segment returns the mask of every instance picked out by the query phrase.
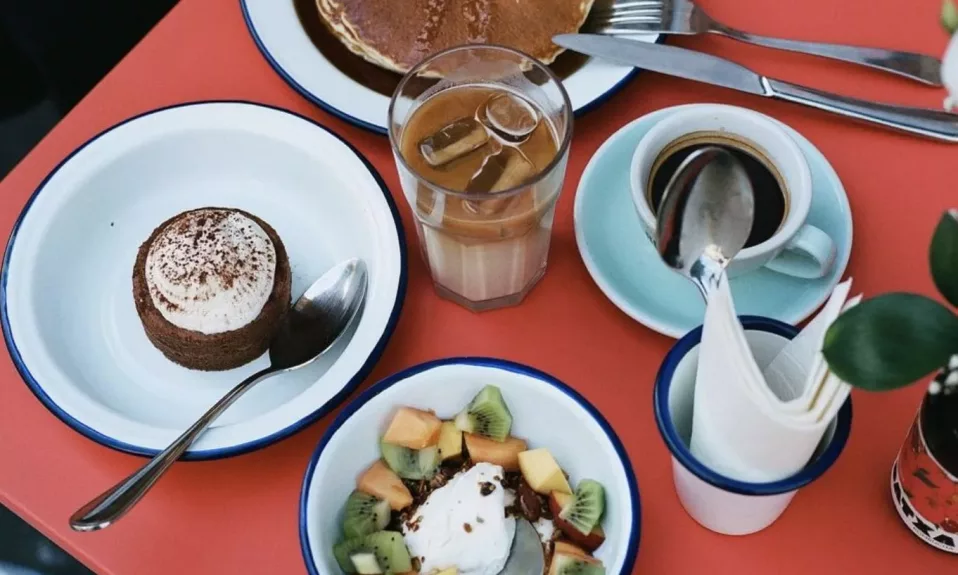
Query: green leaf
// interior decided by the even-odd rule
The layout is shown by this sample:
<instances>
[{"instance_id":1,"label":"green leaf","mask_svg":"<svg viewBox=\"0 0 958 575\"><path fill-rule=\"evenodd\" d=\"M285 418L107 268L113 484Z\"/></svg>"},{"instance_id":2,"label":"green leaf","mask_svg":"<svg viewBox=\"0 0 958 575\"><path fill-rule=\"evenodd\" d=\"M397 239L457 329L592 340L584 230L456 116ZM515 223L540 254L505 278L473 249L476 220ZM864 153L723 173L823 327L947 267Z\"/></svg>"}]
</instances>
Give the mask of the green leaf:
<instances>
[{"instance_id":1,"label":"green leaf","mask_svg":"<svg viewBox=\"0 0 958 575\"><path fill-rule=\"evenodd\" d=\"M941 13L941 23L949 34L954 34L958 29L958 8L952 0L944 0L944 1Z\"/></svg>"},{"instance_id":2,"label":"green leaf","mask_svg":"<svg viewBox=\"0 0 958 575\"><path fill-rule=\"evenodd\" d=\"M937 288L944 298L954 306L958 307L958 210L953 209L945 213L937 226L934 234L930 251L930 265L933 278Z\"/></svg>"},{"instance_id":3,"label":"green leaf","mask_svg":"<svg viewBox=\"0 0 958 575\"><path fill-rule=\"evenodd\" d=\"M905 293L891 293L865 301L842 314L832 325L825 335L823 354L832 372L849 384L872 391L889 390L907 385L934 371L946 363L952 354L958 352L958 317L944 305L923 296Z\"/></svg>"}]
</instances>

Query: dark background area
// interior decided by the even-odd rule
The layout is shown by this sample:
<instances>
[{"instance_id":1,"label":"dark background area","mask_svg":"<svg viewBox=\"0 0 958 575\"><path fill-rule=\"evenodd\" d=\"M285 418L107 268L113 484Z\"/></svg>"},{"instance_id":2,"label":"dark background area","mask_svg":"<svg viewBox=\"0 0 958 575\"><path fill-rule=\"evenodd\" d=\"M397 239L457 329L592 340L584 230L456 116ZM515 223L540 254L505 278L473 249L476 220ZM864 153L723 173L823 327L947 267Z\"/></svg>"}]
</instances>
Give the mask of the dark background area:
<instances>
[{"instance_id":1,"label":"dark background area","mask_svg":"<svg viewBox=\"0 0 958 575\"><path fill-rule=\"evenodd\" d=\"M5 176L22 157L174 6L177 0L0 0L0 69L3 73L0 94L0 177Z\"/></svg>"},{"instance_id":2,"label":"dark background area","mask_svg":"<svg viewBox=\"0 0 958 575\"><path fill-rule=\"evenodd\" d=\"M177 0L0 0L0 150L0 180L4 177L103 76L123 58L175 4ZM0 505L0 575L81 575L91 573L7 509Z\"/></svg>"}]
</instances>

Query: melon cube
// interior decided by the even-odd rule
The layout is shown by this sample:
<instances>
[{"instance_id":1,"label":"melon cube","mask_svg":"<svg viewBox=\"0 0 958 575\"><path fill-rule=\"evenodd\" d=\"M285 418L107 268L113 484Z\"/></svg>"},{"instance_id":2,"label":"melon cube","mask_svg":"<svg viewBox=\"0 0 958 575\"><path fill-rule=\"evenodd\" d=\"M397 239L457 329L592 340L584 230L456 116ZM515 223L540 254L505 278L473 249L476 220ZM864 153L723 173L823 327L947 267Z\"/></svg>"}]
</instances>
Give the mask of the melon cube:
<instances>
[{"instance_id":1,"label":"melon cube","mask_svg":"<svg viewBox=\"0 0 958 575\"><path fill-rule=\"evenodd\" d=\"M388 502L391 509L399 511L413 503L413 497L402 481L382 460L378 460L362 474L358 482L358 490Z\"/></svg>"},{"instance_id":2,"label":"melon cube","mask_svg":"<svg viewBox=\"0 0 958 575\"><path fill-rule=\"evenodd\" d=\"M505 471L514 471L519 469L519 454L527 450L527 445L524 440L512 437L508 437L502 442L497 441L477 435L466 433L465 442L470 459L474 462L485 462L502 466Z\"/></svg>"},{"instance_id":3,"label":"melon cube","mask_svg":"<svg viewBox=\"0 0 958 575\"><path fill-rule=\"evenodd\" d=\"M383 440L391 444L417 450L436 445L439 440L442 422L434 413L407 407L400 407L393 417L385 433Z\"/></svg>"}]
</instances>

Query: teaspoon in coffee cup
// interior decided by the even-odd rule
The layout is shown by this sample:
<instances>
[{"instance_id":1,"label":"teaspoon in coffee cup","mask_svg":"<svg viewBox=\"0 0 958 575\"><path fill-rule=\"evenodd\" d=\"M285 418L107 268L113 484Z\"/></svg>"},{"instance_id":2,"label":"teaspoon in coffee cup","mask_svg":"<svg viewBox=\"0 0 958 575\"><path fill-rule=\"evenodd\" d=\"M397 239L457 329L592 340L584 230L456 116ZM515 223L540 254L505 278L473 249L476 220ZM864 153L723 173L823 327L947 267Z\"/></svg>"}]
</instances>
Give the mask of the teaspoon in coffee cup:
<instances>
[{"instance_id":1,"label":"teaspoon in coffee cup","mask_svg":"<svg viewBox=\"0 0 958 575\"><path fill-rule=\"evenodd\" d=\"M163 474L227 408L254 386L272 376L302 367L318 359L338 341L355 318L365 298L368 283L366 266L362 260L352 259L334 266L308 288L287 313L279 330L270 343L269 353L270 365L252 375L234 387L167 448L140 469L76 511L70 519L70 527L81 532L95 531L107 527L125 515L149 490Z\"/></svg>"},{"instance_id":2,"label":"teaspoon in coffee cup","mask_svg":"<svg viewBox=\"0 0 958 575\"><path fill-rule=\"evenodd\" d=\"M540 537L534 526L526 519L519 516L516 520L516 530L508 559L504 567L498 575L540 575L544 574L545 564L544 551Z\"/></svg>"},{"instance_id":3,"label":"teaspoon in coffee cup","mask_svg":"<svg viewBox=\"0 0 958 575\"><path fill-rule=\"evenodd\" d=\"M747 173L739 161L729 151L717 146L709 146L693 152L680 165L666 187L657 213L656 246L663 261L675 271L691 280L699 290L707 303L709 295L722 278L730 261L745 245L750 234L754 218L754 199L752 185Z\"/></svg>"}]
</instances>

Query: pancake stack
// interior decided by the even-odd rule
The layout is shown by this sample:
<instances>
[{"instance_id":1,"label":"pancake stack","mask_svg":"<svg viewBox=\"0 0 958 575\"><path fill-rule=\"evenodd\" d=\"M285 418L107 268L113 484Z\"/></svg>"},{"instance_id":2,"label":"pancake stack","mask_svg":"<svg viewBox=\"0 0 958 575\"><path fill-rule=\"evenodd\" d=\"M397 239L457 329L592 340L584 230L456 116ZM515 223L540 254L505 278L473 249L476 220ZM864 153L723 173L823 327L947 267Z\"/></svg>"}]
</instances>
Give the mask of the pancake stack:
<instances>
[{"instance_id":1,"label":"pancake stack","mask_svg":"<svg viewBox=\"0 0 958 575\"><path fill-rule=\"evenodd\" d=\"M403 74L429 55L457 45L480 43L504 45L527 53L545 64L551 64L563 49L553 44L551 38L557 34L577 32L584 22L593 4L593 0L316 0L320 15L335 36L354 53L380 67Z\"/></svg>"}]
</instances>

